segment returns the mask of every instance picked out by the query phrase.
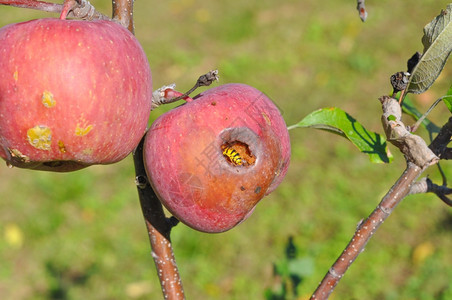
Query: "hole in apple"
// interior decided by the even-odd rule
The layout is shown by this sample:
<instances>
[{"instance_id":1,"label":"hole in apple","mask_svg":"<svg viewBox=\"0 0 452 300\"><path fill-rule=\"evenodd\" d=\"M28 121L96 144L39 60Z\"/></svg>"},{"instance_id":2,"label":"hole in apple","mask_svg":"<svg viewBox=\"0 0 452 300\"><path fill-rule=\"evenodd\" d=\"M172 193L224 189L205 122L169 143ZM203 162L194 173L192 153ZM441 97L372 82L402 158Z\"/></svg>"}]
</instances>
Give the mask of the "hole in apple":
<instances>
[{"instance_id":1,"label":"hole in apple","mask_svg":"<svg viewBox=\"0 0 452 300\"><path fill-rule=\"evenodd\" d=\"M258 156L261 151L261 144L257 135L249 128L244 126L242 127L234 127L226 128L220 133L218 146L220 154L225 159L226 163L235 167L243 166L244 167L248 167L257 164L259 160Z\"/></svg>"},{"instance_id":2,"label":"hole in apple","mask_svg":"<svg viewBox=\"0 0 452 300\"><path fill-rule=\"evenodd\" d=\"M224 157L228 162L236 166L249 166L254 164L256 160L255 156L251 152L247 144L239 141L231 141L233 142L228 142L221 145L221 150Z\"/></svg>"}]
</instances>

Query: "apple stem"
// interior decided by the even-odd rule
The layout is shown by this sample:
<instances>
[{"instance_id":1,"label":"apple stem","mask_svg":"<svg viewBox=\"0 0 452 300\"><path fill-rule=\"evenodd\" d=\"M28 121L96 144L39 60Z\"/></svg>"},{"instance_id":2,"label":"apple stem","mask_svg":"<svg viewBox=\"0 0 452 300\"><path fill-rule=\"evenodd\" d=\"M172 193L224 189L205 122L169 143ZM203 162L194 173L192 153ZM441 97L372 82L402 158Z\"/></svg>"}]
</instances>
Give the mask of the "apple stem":
<instances>
[{"instance_id":1,"label":"apple stem","mask_svg":"<svg viewBox=\"0 0 452 300\"><path fill-rule=\"evenodd\" d=\"M151 110L156 108L163 104L167 104L175 102L181 100L185 100L186 102L190 102L194 100L188 96L198 88L202 86L209 86L215 81L219 81L218 70L212 70L207 73L200 76L194 86L190 90L185 93L181 93L173 89L177 86L175 84L171 84L160 88L153 92L153 96Z\"/></svg>"},{"instance_id":2,"label":"apple stem","mask_svg":"<svg viewBox=\"0 0 452 300\"><path fill-rule=\"evenodd\" d=\"M165 99L167 99L165 104L175 102L179 100L184 100L187 102L191 102L193 99L189 97L187 93L182 93L170 88L168 88L164 90L165 95L164 96Z\"/></svg>"},{"instance_id":3,"label":"apple stem","mask_svg":"<svg viewBox=\"0 0 452 300\"><path fill-rule=\"evenodd\" d=\"M178 90L175 90L176 85L174 83L172 84L163 86L153 92L152 98L151 111L156 108L163 104L167 104L172 103L181 99L185 99L188 103L194 99L187 97L180 98L181 96L185 96L185 94L177 91Z\"/></svg>"},{"instance_id":4,"label":"apple stem","mask_svg":"<svg viewBox=\"0 0 452 300\"><path fill-rule=\"evenodd\" d=\"M180 96L173 99L172 98L173 102L178 100L183 99L193 92L198 88L202 86L207 86L211 85L214 81L219 81L218 70L212 70L205 74L200 76L194 86L188 91L184 94Z\"/></svg>"}]
</instances>

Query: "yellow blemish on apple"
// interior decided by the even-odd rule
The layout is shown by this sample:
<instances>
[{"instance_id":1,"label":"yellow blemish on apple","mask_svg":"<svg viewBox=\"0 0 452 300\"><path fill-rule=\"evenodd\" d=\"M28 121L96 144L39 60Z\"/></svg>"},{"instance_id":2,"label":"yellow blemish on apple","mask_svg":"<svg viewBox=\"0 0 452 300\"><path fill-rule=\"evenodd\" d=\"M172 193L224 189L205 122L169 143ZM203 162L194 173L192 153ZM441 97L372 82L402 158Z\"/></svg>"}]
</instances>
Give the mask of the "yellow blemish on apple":
<instances>
[{"instance_id":1,"label":"yellow blemish on apple","mask_svg":"<svg viewBox=\"0 0 452 300\"><path fill-rule=\"evenodd\" d=\"M44 91L42 95L42 96L41 100L44 106L48 108L54 107L56 104L56 102L52 93L48 91Z\"/></svg>"},{"instance_id":2,"label":"yellow blemish on apple","mask_svg":"<svg viewBox=\"0 0 452 300\"><path fill-rule=\"evenodd\" d=\"M59 140L58 142L58 146L61 153L66 153L66 149L64 144L63 141Z\"/></svg>"},{"instance_id":3,"label":"yellow blemish on apple","mask_svg":"<svg viewBox=\"0 0 452 300\"><path fill-rule=\"evenodd\" d=\"M75 134L78 136L84 136L86 135L92 130L93 126L91 125L83 126L83 127L79 125L78 123L75 132Z\"/></svg>"},{"instance_id":4,"label":"yellow blemish on apple","mask_svg":"<svg viewBox=\"0 0 452 300\"><path fill-rule=\"evenodd\" d=\"M42 125L38 125L34 127L27 130L27 138L30 144L34 147L41 150L50 150L52 133L50 128L46 126Z\"/></svg>"},{"instance_id":5,"label":"yellow blemish on apple","mask_svg":"<svg viewBox=\"0 0 452 300\"><path fill-rule=\"evenodd\" d=\"M13 77L16 83L18 80L18 71L17 68L13 74Z\"/></svg>"},{"instance_id":6,"label":"yellow blemish on apple","mask_svg":"<svg viewBox=\"0 0 452 300\"><path fill-rule=\"evenodd\" d=\"M271 125L271 121L267 114L266 113L262 113L262 117L263 116L265 120L268 125Z\"/></svg>"}]
</instances>

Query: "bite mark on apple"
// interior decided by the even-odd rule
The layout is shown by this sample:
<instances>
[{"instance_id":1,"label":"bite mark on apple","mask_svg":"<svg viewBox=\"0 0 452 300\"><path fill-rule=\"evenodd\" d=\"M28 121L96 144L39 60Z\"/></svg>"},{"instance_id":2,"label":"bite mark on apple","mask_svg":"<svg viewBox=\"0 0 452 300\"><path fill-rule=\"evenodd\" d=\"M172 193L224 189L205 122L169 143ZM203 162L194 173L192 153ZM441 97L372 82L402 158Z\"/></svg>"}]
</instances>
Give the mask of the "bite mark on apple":
<instances>
[{"instance_id":1,"label":"bite mark on apple","mask_svg":"<svg viewBox=\"0 0 452 300\"><path fill-rule=\"evenodd\" d=\"M50 150L51 144L52 133L50 128L46 126L42 125L38 125L34 127L27 130L27 138L30 144L34 147L41 150Z\"/></svg>"},{"instance_id":2,"label":"bite mark on apple","mask_svg":"<svg viewBox=\"0 0 452 300\"><path fill-rule=\"evenodd\" d=\"M46 108L50 108L55 106L56 104L56 102L52 93L48 91L44 91L42 95L42 96L41 100L43 104Z\"/></svg>"}]
</instances>

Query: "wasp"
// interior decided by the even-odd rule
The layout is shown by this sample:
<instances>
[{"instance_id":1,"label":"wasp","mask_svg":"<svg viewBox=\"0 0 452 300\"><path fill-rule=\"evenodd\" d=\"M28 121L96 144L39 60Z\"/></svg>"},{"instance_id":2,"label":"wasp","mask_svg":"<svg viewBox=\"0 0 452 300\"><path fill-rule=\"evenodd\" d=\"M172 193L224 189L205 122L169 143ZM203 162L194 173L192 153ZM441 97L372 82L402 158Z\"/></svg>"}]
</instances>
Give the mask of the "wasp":
<instances>
[{"instance_id":1,"label":"wasp","mask_svg":"<svg viewBox=\"0 0 452 300\"><path fill-rule=\"evenodd\" d=\"M230 147L225 147L223 150L223 155L227 158L233 163L237 165L242 165L242 159L239 153L234 149Z\"/></svg>"}]
</instances>

